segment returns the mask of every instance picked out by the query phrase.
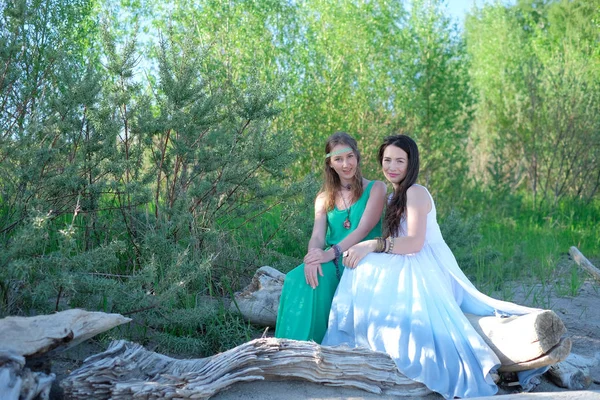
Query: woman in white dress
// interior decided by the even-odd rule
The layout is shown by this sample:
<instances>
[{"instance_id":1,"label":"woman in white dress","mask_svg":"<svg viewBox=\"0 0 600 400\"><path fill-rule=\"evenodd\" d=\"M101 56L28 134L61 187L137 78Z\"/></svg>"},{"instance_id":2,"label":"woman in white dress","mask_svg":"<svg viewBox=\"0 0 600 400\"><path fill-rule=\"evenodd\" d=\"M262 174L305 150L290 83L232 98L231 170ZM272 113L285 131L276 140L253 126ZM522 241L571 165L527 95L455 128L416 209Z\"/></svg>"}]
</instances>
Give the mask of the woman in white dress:
<instances>
[{"instance_id":1,"label":"woman in white dress","mask_svg":"<svg viewBox=\"0 0 600 400\"><path fill-rule=\"evenodd\" d=\"M379 160L386 178L393 185L394 191L387 205L383 237L358 243L344 253L343 262L346 267L333 301L327 330L322 345L361 346L388 353L397 365L400 372L411 379L424 383L428 388L448 398L493 395L498 391L489 373L501 363L496 355L470 324L464 313L479 315L522 315L536 310L488 297L477 290L460 269L451 251L442 237L436 218L435 204L427 189L415 183L419 172L419 155L416 143L407 135L396 135L386 139L379 149Z\"/></svg>"}]
</instances>

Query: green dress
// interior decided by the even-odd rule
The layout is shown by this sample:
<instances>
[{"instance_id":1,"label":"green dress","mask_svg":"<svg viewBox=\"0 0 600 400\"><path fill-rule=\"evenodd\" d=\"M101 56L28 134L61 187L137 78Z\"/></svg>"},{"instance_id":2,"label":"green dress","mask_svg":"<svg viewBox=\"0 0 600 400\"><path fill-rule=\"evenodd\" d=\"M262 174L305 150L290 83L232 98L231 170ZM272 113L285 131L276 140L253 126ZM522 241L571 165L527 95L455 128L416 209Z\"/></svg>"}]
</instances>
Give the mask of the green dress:
<instances>
[{"instance_id":1,"label":"green dress","mask_svg":"<svg viewBox=\"0 0 600 400\"><path fill-rule=\"evenodd\" d=\"M318 286L314 290L306 282L304 272L304 263L298 266L286 275L281 295L276 326L275 337L299 340L312 340L320 344L326 331L332 300L339 282L335 264L332 261L322 264L323 276L318 275ZM350 213L351 229L344 229L344 221L348 215L347 211L335 208L327 213L327 227L326 244L327 248L341 241L358 226L366 206L374 181L370 181L359 200L350 207ZM381 222L380 220L363 240L368 240L381 235ZM340 263L340 276L344 267Z\"/></svg>"}]
</instances>

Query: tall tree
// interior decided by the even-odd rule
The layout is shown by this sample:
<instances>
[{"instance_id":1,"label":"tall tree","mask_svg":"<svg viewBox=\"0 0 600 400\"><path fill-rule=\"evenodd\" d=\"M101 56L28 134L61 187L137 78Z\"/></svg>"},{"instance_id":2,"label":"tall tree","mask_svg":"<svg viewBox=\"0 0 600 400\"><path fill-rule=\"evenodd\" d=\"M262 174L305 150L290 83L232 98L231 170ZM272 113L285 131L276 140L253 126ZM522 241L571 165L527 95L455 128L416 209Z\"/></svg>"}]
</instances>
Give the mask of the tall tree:
<instances>
[{"instance_id":1,"label":"tall tree","mask_svg":"<svg viewBox=\"0 0 600 400\"><path fill-rule=\"evenodd\" d=\"M594 20L584 15L593 15L593 11L572 2L555 2L532 7L530 2L522 2L513 7L486 6L467 21L467 39L472 62L471 76L478 96L477 111L477 122L473 135L481 150L479 154L492 166L491 175L515 188L526 182L537 206L548 201L555 203L568 193L590 199L598 192L598 175L591 171L598 171L598 95L597 62L594 58L593 33Z\"/></svg>"}]
</instances>

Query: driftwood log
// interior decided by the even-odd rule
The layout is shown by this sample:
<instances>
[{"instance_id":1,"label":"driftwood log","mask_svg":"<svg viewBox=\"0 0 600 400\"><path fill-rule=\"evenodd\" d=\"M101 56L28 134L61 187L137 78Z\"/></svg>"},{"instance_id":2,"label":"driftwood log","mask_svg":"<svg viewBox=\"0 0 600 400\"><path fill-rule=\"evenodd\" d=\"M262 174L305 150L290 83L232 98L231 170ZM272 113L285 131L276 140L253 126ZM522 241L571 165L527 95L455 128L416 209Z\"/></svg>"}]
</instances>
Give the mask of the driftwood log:
<instances>
[{"instance_id":1,"label":"driftwood log","mask_svg":"<svg viewBox=\"0 0 600 400\"><path fill-rule=\"evenodd\" d=\"M323 347L313 342L309 342L270 338L263 338L248 342L226 352L202 359L178 360L146 350L140 345L124 341L114 341L105 352L88 358L80 368L70 374L61 384L67 398L104 399L124 400L139 396L144 399L177 398L182 399L201 398L206 399L235 383L260 380L300 379L332 386L358 388L373 393L411 397L417 397L431 393L423 384L410 380L398 372L395 364L387 354L375 352L365 349L350 349L346 347Z\"/></svg>"},{"instance_id":2,"label":"driftwood log","mask_svg":"<svg viewBox=\"0 0 600 400\"><path fill-rule=\"evenodd\" d=\"M498 356L501 362L500 371L515 372L554 364L565 359L571 350L571 340L562 336L567 332L564 324L554 312L549 310L542 311L521 316L503 318L492 316L478 316L466 314L469 321ZM271 326L275 325L280 295L285 275L277 270L268 266L258 269L250 285L241 292L237 293L231 307L239 310L246 319L255 324Z\"/></svg>"},{"instance_id":3,"label":"driftwood log","mask_svg":"<svg viewBox=\"0 0 600 400\"><path fill-rule=\"evenodd\" d=\"M575 246L571 246L569 252L569 253L574 260L577 264L591 275L600 283L600 270L593 265Z\"/></svg>"},{"instance_id":4,"label":"driftwood log","mask_svg":"<svg viewBox=\"0 0 600 400\"><path fill-rule=\"evenodd\" d=\"M563 392L543 392L527 393L505 394L501 395L498 399L507 400L600 400L600 391L565 391ZM471 398L471 400L489 400L491 397L478 397L476 398Z\"/></svg>"},{"instance_id":5,"label":"driftwood log","mask_svg":"<svg viewBox=\"0 0 600 400\"><path fill-rule=\"evenodd\" d=\"M28 360L45 355L49 352L64 350L111 328L131 320L118 314L109 314L98 312L89 312L77 309L73 309L54 314L29 317L7 317L0 320L0 396L3 400L32 399L48 399L51 386L55 378L54 374L47 374L40 372L34 372L25 367L26 358Z\"/></svg>"},{"instance_id":6,"label":"driftwood log","mask_svg":"<svg viewBox=\"0 0 600 400\"><path fill-rule=\"evenodd\" d=\"M236 293L235 297L235 301L231 303L230 308L234 311L238 311L247 319L254 324L262 326L275 326L280 296L285 276L286 275L274 268L267 266L263 266L257 270L250 284L241 292Z\"/></svg>"},{"instance_id":7,"label":"driftwood log","mask_svg":"<svg viewBox=\"0 0 600 400\"><path fill-rule=\"evenodd\" d=\"M577 390L588 389L591 385L593 381L591 374L591 369L597 368L600 363L600 353L597 353L595 358L584 357L576 354L571 354L563 361L551 366L547 374L554 383L561 387L573 390Z\"/></svg>"},{"instance_id":8,"label":"driftwood log","mask_svg":"<svg viewBox=\"0 0 600 400\"><path fill-rule=\"evenodd\" d=\"M47 400L49 397L50 389L55 378L54 374L46 374L39 372L33 372L27 368L24 368L25 364L25 358L14 353L0 350L0 397L4 400L29 400L36 399Z\"/></svg>"},{"instance_id":9,"label":"driftwood log","mask_svg":"<svg viewBox=\"0 0 600 400\"><path fill-rule=\"evenodd\" d=\"M545 310L525 315L502 318L491 316L484 317L466 314L468 320L499 358L501 362L500 372L514 372L541 367L554 364L563 360L567 357L571 349L571 339L562 337L566 332L566 328L560 319L553 311Z\"/></svg>"},{"instance_id":10,"label":"driftwood log","mask_svg":"<svg viewBox=\"0 0 600 400\"><path fill-rule=\"evenodd\" d=\"M90 312L79 309L71 309L53 314L30 317L7 317L0 320L0 337L2 341L0 345L0 350L11 351L22 356L29 357L43 354L57 348L64 350L74 346L100 333L122 324L129 322L132 319L124 317L119 314L109 314L101 312Z\"/></svg>"}]
</instances>

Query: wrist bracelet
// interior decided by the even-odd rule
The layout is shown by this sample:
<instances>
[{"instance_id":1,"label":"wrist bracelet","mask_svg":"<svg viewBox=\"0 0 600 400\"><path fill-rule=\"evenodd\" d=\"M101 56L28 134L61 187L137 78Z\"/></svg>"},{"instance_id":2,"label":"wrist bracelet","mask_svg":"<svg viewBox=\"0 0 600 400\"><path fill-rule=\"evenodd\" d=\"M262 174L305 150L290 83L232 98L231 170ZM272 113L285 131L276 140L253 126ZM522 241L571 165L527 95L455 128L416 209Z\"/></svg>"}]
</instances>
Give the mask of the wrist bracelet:
<instances>
[{"instance_id":1,"label":"wrist bracelet","mask_svg":"<svg viewBox=\"0 0 600 400\"><path fill-rule=\"evenodd\" d=\"M338 280L338 282L341 278L341 272L339 266L340 262L339 264L340 257L342 254L341 248L338 244L334 244L332 247L334 251L334 257L333 262L335 266L336 276Z\"/></svg>"},{"instance_id":2,"label":"wrist bracelet","mask_svg":"<svg viewBox=\"0 0 600 400\"><path fill-rule=\"evenodd\" d=\"M337 266L339 259L342 253L340 246L338 244L334 244L332 247L332 248L334 251L334 257L333 261L336 266Z\"/></svg>"},{"instance_id":3,"label":"wrist bracelet","mask_svg":"<svg viewBox=\"0 0 600 400\"><path fill-rule=\"evenodd\" d=\"M379 237L375 238L377 242L374 252L380 253L384 251L385 249L385 239L381 238L382 237Z\"/></svg>"},{"instance_id":4,"label":"wrist bracelet","mask_svg":"<svg viewBox=\"0 0 600 400\"><path fill-rule=\"evenodd\" d=\"M394 242L392 237L391 236L387 238L388 244L389 242L389 247L387 248L385 252L389 254L390 253L392 253L394 246Z\"/></svg>"}]
</instances>

